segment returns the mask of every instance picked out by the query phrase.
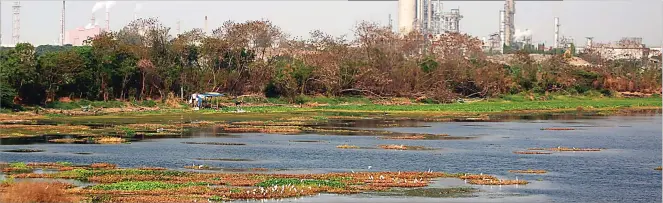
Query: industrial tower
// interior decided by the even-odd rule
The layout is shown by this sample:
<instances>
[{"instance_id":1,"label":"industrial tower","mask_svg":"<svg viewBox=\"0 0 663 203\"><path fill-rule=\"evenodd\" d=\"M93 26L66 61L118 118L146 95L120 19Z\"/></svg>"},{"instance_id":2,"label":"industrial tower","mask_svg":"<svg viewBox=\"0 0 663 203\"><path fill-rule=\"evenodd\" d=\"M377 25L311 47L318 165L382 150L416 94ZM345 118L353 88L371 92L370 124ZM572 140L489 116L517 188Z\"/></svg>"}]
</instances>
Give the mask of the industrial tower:
<instances>
[{"instance_id":1,"label":"industrial tower","mask_svg":"<svg viewBox=\"0 0 663 203\"><path fill-rule=\"evenodd\" d=\"M65 1L62 1L62 5L61 18L60 22L61 24L60 41L60 46L63 46L65 42L64 43L65 39Z\"/></svg>"},{"instance_id":2,"label":"industrial tower","mask_svg":"<svg viewBox=\"0 0 663 203\"><path fill-rule=\"evenodd\" d=\"M557 18L556 16L554 19L554 41L553 48L560 48L559 45L560 44L559 29L560 25L558 16Z\"/></svg>"},{"instance_id":3,"label":"industrial tower","mask_svg":"<svg viewBox=\"0 0 663 203\"><path fill-rule=\"evenodd\" d=\"M505 1L504 10L504 38L503 36L504 41L503 44L507 46L511 46L511 45L514 40L515 24L514 19L515 21L515 1L513 0L507 0Z\"/></svg>"},{"instance_id":4,"label":"industrial tower","mask_svg":"<svg viewBox=\"0 0 663 203\"><path fill-rule=\"evenodd\" d=\"M13 11L12 22L13 29L12 27L12 43L15 44L19 43L20 37L20 2L18 1L16 1L12 7Z\"/></svg>"},{"instance_id":5,"label":"industrial tower","mask_svg":"<svg viewBox=\"0 0 663 203\"><path fill-rule=\"evenodd\" d=\"M459 27L460 21L463 17L460 13L460 9L453 9L449 12L443 12L441 0L399 0L398 27L398 31L403 35L404 35L415 30L419 31L424 34L429 34L438 35L447 32L460 32Z\"/></svg>"}]
</instances>

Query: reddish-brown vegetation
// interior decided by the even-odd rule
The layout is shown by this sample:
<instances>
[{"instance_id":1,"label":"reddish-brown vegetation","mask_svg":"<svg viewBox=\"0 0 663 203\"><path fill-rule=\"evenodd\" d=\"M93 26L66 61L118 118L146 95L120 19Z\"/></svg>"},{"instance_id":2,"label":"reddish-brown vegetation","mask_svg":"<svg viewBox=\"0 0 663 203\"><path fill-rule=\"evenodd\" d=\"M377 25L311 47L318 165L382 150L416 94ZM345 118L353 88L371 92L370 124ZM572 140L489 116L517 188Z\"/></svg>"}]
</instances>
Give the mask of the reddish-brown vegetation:
<instances>
[{"instance_id":1,"label":"reddish-brown vegetation","mask_svg":"<svg viewBox=\"0 0 663 203\"><path fill-rule=\"evenodd\" d=\"M117 167L117 165L116 164L104 163L94 163L90 165L90 168L97 169L113 169Z\"/></svg>"},{"instance_id":2,"label":"reddish-brown vegetation","mask_svg":"<svg viewBox=\"0 0 663 203\"><path fill-rule=\"evenodd\" d=\"M550 152L546 152L534 151L515 151L512 153L519 154L551 154Z\"/></svg>"},{"instance_id":3,"label":"reddish-brown vegetation","mask_svg":"<svg viewBox=\"0 0 663 203\"><path fill-rule=\"evenodd\" d=\"M60 203L73 202L77 202L79 198L71 195L64 190L72 185L56 182L41 182L23 181L21 182L12 183L1 186L2 192L0 195L1 202L14 203L37 203L56 202Z\"/></svg>"},{"instance_id":4,"label":"reddish-brown vegetation","mask_svg":"<svg viewBox=\"0 0 663 203\"><path fill-rule=\"evenodd\" d=\"M95 164L96 168L89 167L81 170L55 173L31 173L10 175L15 178L51 178L82 179L105 186L118 183L129 184L147 184L140 186L134 186L142 189L123 189L81 188L64 190L65 194L98 198L103 198L107 201L116 202L133 202L137 201L156 202L166 202L173 201L180 202L203 201L207 199L222 200L284 198L311 195L322 193L348 194L359 193L365 191L381 191L396 187L426 187L433 178L459 178L467 180L471 184L501 185L518 184L527 184L527 181L511 180L500 180L494 176L479 174L468 174L462 175L439 172L363 172L341 173L308 174L211 173L182 172L163 170L109 169L98 169L99 165L111 168L108 164ZM58 167L58 164L41 163L30 166ZM276 180L293 181L286 184L274 184L268 182ZM155 186L165 184L171 186L162 188ZM256 168L252 171L262 171L267 170L262 168ZM314 181L306 184L302 181Z\"/></svg>"},{"instance_id":5,"label":"reddish-brown vegetation","mask_svg":"<svg viewBox=\"0 0 663 203\"><path fill-rule=\"evenodd\" d=\"M540 130L544 130L557 131L563 131L572 130L576 130L573 128L543 128Z\"/></svg>"},{"instance_id":6,"label":"reddish-brown vegetation","mask_svg":"<svg viewBox=\"0 0 663 203\"><path fill-rule=\"evenodd\" d=\"M528 169L526 170L510 170L507 172L514 173L519 173L536 174L540 174L547 173L547 171L545 170L538 170Z\"/></svg>"}]
</instances>

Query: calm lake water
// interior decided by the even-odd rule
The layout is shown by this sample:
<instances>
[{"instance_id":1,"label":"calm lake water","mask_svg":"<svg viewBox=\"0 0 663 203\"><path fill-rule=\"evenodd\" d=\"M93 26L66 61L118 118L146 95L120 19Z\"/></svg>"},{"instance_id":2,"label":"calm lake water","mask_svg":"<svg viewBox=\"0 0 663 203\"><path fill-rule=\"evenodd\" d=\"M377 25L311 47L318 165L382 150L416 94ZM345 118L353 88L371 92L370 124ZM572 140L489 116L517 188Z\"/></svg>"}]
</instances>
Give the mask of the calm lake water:
<instances>
[{"instance_id":1,"label":"calm lake water","mask_svg":"<svg viewBox=\"0 0 663 203\"><path fill-rule=\"evenodd\" d=\"M501 178L529 180L530 184L523 186L483 186L467 185L463 181L441 179L429 187L469 186L481 190L471 197L453 198L397 197L376 194L340 195L322 194L318 196L280 200L288 202L520 202L661 202L661 172L653 169L661 165L661 115L650 116L616 116L569 120L521 120L501 122L473 122L417 123L426 127L381 128L389 131L428 133L444 133L454 136L476 136L474 140L385 140L372 136L342 136L309 134L301 135L236 134L228 136L218 136L215 129L201 129L194 131L191 137L151 139L119 145L95 145L38 143L21 145L0 145L0 150L31 148L47 150L39 153L14 153L0 152L0 161L48 162L65 161L77 163L110 162L123 167L156 166L182 170L184 165L201 164L226 168L261 168L280 169L287 173L310 173L344 171L434 171L479 173L492 174ZM522 155L512 153L534 147L552 148L557 146L583 148L606 148L599 152L557 152L547 155ZM364 147L375 147L381 144L399 144L423 146L437 149L425 151L397 151L378 149L337 149L336 145L349 144ZM514 174L506 172L514 169L546 169L548 173L540 175ZM247 144L239 146L200 145L185 144L181 142L226 142ZM551 127L576 128L570 131L544 131L540 129ZM249 159L249 161L202 161L201 159ZM320 141L316 142L300 142L296 141Z\"/></svg>"}]
</instances>

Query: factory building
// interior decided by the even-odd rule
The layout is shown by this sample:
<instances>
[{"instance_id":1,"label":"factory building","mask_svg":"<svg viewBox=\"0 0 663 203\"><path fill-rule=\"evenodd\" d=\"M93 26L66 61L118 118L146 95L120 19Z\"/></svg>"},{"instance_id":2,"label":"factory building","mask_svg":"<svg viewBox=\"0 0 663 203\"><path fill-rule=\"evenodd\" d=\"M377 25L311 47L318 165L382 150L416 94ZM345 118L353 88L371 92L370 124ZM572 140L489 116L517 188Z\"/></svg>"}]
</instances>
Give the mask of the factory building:
<instances>
[{"instance_id":1,"label":"factory building","mask_svg":"<svg viewBox=\"0 0 663 203\"><path fill-rule=\"evenodd\" d=\"M426 34L439 35L448 32L460 32L460 21L463 17L460 13L460 9L452 9L448 12L443 12L442 4L440 0L399 0L398 7L398 28L400 33L404 35L415 30Z\"/></svg>"},{"instance_id":2,"label":"factory building","mask_svg":"<svg viewBox=\"0 0 663 203\"><path fill-rule=\"evenodd\" d=\"M86 40L95 36L101 33L102 29L99 25L94 25L92 26L80 27L66 32L66 36L64 44L70 44L74 46L81 46L85 45L85 40Z\"/></svg>"},{"instance_id":3,"label":"factory building","mask_svg":"<svg viewBox=\"0 0 663 203\"><path fill-rule=\"evenodd\" d=\"M642 38L634 37L630 37L626 38L623 38L617 42L604 44L600 43L594 43L589 40L588 44L589 48L584 48L593 51L601 55L603 58L611 60L628 59L641 59L645 58L650 57L650 48L647 48L642 42Z\"/></svg>"}]
</instances>

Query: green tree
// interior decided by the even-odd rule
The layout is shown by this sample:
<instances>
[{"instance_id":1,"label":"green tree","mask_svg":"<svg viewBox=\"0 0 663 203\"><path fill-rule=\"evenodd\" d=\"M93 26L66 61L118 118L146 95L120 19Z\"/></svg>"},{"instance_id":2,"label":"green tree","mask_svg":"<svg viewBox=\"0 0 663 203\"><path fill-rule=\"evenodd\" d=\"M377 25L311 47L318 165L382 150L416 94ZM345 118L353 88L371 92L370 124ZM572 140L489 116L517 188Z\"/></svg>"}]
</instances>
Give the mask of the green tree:
<instances>
[{"instance_id":1,"label":"green tree","mask_svg":"<svg viewBox=\"0 0 663 203\"><path fill-rule=\"evenodd\" d=\"M78 72L80 72L85 66L83 58L75 51L71 50L56 52L48 52L39 58L39 80L41 84L46 90L46 101L53 101L58 98L56 96L61 87L74 83Z\"/></svg>"}]
</instances>

